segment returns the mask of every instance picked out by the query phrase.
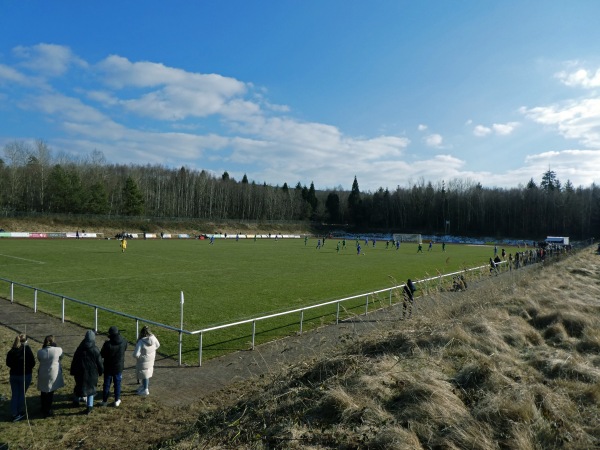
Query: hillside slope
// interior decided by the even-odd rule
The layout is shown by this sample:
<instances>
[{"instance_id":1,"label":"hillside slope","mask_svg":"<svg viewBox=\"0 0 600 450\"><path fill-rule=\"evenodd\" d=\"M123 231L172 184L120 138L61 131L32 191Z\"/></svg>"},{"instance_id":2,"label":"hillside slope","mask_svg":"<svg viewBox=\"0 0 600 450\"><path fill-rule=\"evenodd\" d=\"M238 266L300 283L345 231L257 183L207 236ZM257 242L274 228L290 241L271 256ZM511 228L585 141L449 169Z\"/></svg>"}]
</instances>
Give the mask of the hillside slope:
<instances>
[{"instance_id":1,"label":"hillside slope","mask_svg":"<svg viewBox=\"0 0 600 450\"><path fill-rule=\"evenodd\" d=\"M381 330L367 337L353 340L343 350L298 364L284 373L277 374L241 389L239 400L229 407L216 402L204 408L195 425L186 435L161 447L180 450L198 448L371 449L493 449L512 448L527 449L550 448L587 449L600 447L600 257L589 248L558 263L489 279L460 293L440 293L421 299L418 313L410 321L399 321L396 316L381 324Z\"/></svg>"}]
</instances>

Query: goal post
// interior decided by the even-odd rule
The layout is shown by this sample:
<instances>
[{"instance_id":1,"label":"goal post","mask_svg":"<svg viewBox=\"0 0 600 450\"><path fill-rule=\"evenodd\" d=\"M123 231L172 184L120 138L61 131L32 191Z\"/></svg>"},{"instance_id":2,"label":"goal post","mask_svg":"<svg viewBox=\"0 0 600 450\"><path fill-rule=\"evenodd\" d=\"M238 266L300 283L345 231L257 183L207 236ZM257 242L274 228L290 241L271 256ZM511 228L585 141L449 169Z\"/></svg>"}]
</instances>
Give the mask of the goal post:
<instances>
[{"instance_id":1,"label":"goal post","mask_svg":"<svg viewBox=\"0 0 600 450\"><path fill-rule=\"evenodd\" d=\"M422 238L421 234L409 234L395 233L392 235L395 242L399 241L402 242L411 242L422 243Z\"/></svg>"}]
</instances>

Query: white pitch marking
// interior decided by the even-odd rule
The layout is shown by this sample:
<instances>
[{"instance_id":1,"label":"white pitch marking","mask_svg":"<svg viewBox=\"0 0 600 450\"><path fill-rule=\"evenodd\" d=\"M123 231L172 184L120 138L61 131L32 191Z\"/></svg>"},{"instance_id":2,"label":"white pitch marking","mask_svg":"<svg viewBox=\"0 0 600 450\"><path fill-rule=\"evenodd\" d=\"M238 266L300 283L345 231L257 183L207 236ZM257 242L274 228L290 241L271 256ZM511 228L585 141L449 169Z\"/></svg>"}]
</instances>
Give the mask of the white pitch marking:
<instances>
[{"instance_id":1,"label":"white pitch marking","mask_svg":"<svg viewBox=\"0 0 600 450\"><path fill-rule=\"evenodd\" d=\"M0 256L4 256L4 257L16 259L24 261L31 262L38 264L45 264L45 262L34 260L18 257L10 255L2 254L0 254Z\"/></svg>"},{"instance_id":2,"label":"white pitch marking","mask_svg":"<svg viewBox=\"0 0 600 450\"><path fill-rule=\"evenodd\" d=\"M65 284L72 283L91 282L96 281L119 280L127 280L135 278L146 278L149 274L143 274L136 276L130 276L108 277L104 277L84 279L74 279L62 280L46 282L39 283L40 286L44 286L54 284ZM155 274L150 274L153 276L157 276L179 274L193 274L198 272L192 271L187 272L163 272Z\"/></svg>"}]
</instances>

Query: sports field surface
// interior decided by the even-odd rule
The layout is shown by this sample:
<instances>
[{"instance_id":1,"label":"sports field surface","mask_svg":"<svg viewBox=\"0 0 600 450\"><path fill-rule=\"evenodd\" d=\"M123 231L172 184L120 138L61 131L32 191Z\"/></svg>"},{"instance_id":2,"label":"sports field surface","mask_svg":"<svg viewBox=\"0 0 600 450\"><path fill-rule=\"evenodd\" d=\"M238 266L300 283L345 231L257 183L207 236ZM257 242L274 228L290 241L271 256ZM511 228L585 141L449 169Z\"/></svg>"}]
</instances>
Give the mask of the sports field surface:
<instances>
[{"instance_id":1,"label":"sports field surface","mask_svg":"<svg viewBox=\"0 0 600 450\"><path fill-rule=\"evenodd\" d=\"M180 296L184 294L183 329L192 331L387 288L404 283L408 277L414 280L487 264L494 251L492 246L447 245L444 253L440 244L434 244L431 252L424 243L422 253L417 253L417 243L403 243L398 251L380 240L374 246L361 240L362 254L357 255L356 240L346 240L346 248L337 249L338 239L328 239L321 249L316 249L317 239L289 239L217 239L212 246L208 240L173 239L157 240L129 240L126 252L122 251L119 240L48 239L40 240L1 239L0 244L0 277L141 318L179 328L181 315ZM209 333L203 337L204 358L248 347L252 330L251 324ZM296 332L299 328L299 315L288 315L257 324L257 343ZM116 324L130 340L135 341L135 321L99 310L99 332L106 332L109 326ZM66 301L66 319L90 328L94 326L94 309ZM306 311L304 330L335 320L335 305ZM177 355L178 333L154 326L153 330L160 339L166 354ZM61 316L61 299L39 292L37 300L39 310ZM198 359L198 336L184 336L184 360L192 362ZM365 313L365 298L344 304L344 316ZM33 306L33 291L16 286L14 290L15 301ZM389 304L389 294L379 299L375 295L369 308L377 308ZM0 295L8 297L10 284L0 281ZM516 251L507 247L507 253Z\"/></svg>"}]
</instances>

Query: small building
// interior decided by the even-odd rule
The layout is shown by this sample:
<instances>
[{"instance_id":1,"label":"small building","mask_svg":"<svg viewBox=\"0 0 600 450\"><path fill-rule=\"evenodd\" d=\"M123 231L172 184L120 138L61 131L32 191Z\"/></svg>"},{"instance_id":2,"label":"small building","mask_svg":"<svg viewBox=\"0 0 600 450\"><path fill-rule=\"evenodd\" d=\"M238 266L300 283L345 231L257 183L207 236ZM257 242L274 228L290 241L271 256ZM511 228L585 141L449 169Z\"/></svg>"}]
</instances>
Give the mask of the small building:
<instances>
[{"instance_id":1,"label":"small building","mask_svg":"<svg viewBox=\"0 0 600 450\"><path fill-rule=\"evenodd\" d=\"M545 241L547 244L551 244L563 246L566 246L570 244L569 239L569 237L562 237L548 236Z\"/></svg>"}]
</instances>

